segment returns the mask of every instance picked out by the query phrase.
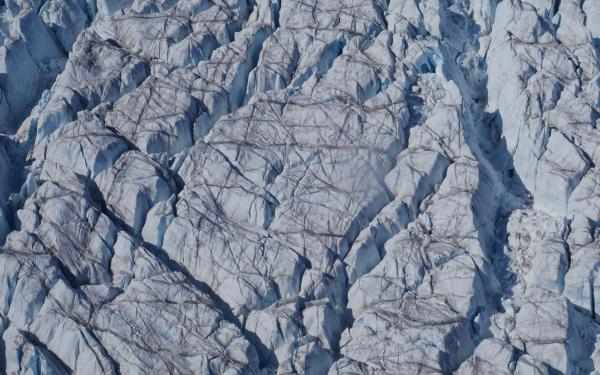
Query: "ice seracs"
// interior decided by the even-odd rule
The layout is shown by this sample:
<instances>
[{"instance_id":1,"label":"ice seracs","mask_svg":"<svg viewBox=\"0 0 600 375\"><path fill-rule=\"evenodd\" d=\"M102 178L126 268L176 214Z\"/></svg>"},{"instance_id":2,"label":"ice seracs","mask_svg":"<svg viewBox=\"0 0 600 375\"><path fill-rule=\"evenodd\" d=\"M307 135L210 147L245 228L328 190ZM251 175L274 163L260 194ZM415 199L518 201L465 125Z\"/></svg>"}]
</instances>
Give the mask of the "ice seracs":
<instances>
[{"instance_id":1,"label":"ice seracs","mask_svg":"<svg viewBox=\"0 0 600 375\"><path fill-rule=\"evenodd\" d=\"M600 197L598 120L600 111L599 29L594 17L600 13L597 0L468 1L356 0L8 0L0 8L0 346L0 373L144 374L377 374L381 373L588 374L600 372L598 293Z\"/></svg>"}]
</instances>

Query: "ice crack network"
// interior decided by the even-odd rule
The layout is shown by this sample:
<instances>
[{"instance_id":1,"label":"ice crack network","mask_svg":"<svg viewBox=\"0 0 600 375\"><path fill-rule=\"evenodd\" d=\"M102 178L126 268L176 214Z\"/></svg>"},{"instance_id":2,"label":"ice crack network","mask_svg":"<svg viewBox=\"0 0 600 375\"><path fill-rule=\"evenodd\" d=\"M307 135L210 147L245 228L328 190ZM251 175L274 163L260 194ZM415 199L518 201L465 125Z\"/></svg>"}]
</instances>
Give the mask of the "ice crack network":
<instances>
[{"instance_id":1,"label":"ice crack network","mask_svg":"<svg viewBox=\"0 0 600 375\"><path fill-rule=\"evenodd\" d=\"M339 375L364 374L452 374L569 375L600 374L600 170L600 13L600 0L0 0L0 374L282 374Z\"/></svg>"}]
</instances>

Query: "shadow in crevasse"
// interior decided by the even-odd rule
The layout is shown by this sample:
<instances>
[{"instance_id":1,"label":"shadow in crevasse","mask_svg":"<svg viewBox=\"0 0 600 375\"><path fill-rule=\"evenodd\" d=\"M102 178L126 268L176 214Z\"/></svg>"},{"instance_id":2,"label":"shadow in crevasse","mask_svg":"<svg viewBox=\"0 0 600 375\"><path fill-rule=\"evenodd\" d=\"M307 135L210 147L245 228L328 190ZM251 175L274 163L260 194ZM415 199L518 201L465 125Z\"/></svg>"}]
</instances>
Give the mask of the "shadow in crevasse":
<instances>
[{"instance_id":1,"label":"shadow in crevasse","mask_svg":"<svg viewBox=\"0 0 600 375\"><path fill-rule=\"evenodd\" d=\"M509 250L506 246L508 238L507 225L511 214L516 210L531 207L533 203L531 195L515 170L512 156L506 144L506 139L502 136L504 124L499 112L485 113L484 120L489 130L488 143L483 148L491 165L501 178L505 193L498 204L494 226L494 235L488 251L496 277L501 285L501 297L510 299L513 295L512 289L517 281L516 275L509 270L510 256L505 252ZM480 189L476 194L476 199L487 194ZM480 169L480 180L484 172ZM500 301L497 301L500 308ZM474 217L478 217L477 212Z\"/></svg>"},{"instance_id":2,"label":"shadow in crevasse","mask_svg":"<svg viewBox=\"0 0 600 375\"><path fill-rule=\"evenodd\" d=\"M500 285L498 291L488 290L489 284L484 286L491 310L479 308L474 310L468 320L445 338L446 347L455 352L466 351L465 344L472 340L471 354L483 339L493 336L489 330L491 314L504 312L501 300L513 297L513 289L517 281L517 275L510 270L510 256L506 245L508 240L507 225L511 214L516 210L530 207L532 203L530 194L515 171L512 157L502 134L503 122L499 113L487 113L483 112L476 129L470 129L477 133L478 144L469 144L471 150L477 149L478 158L485 158L487 162L479 161L478 175L479 183L471 206L479 243L484 253L491 263L491 270ZM494 195L497 190L492 186L501 182L504 192L497 203ZM450 364L444 370L449 373L457 369ZM471 330L476 335L469 340L465 333ZM467 136L468 143L472 143L474 138ZM465 324L470 329L464 329Z\"/></svg>"},{"instance_id":3,"label":"shadow in crevasse","mask_svg":"<svg viewBox=\"0 0 600 375\"><path fill-rule=\"evenodd\" d=\"M9 232L19 228L15 227L16 217L16 212L22 202L22 198L18 193L26 178L25 163L27 151L23 146L4 134L0 134L0 211L0 215L8 227ZM0 246L4 245L5 239L8 234L5 227L4 231L0 223Z\"/></svg>"},{"instance_id":4,"label":"shadow in crevasse","mask_svg":"<svg viewBox=\"0 0 600 375\"><path fill-rule=\"evenodd\" d=\"M500 201L497 210L494 239L489 256L492 262L494 272L501 286L501 290L496 304L499 312L504 312L500 299L513 298L513 289L518 280L516 275L510 269L510 263L511 257L507 245L508 239L507 226L510 216L515 210L529 208L533 206L533 198L514 169L513 158L507 147L505 138L502 137L504 125L500 113L487 114L490 132L490 148L488 159L494 168L502 177L505 190L504 198ZM600 325L594 322L591 311L584 310L567 302L570 306L568 320L568 339L566 343L568 366L581 375L594 373L594 364L591 357L595 348L596 336L600 331ZM555 375L563 373L546 363L549 374ZM485 196L485 193L477 191L477 195ZM480 179L482 173L480 167ZM478 217L477 212L474 217Z\"/></svg>"},{"instance_id":5,"label":"shadow in crevasse","mask_svg":"<svg viewBox=\"0 0 600 375\"><path fill-rule=\"evenodd\" d=\"M503 135L504 124L501 116L498 112L490 113L486 112L487 100L487 63L485 58L469 60L468 50L479 50L479 41L471 36L480 34L480 27L469 17L462 14L448 12L449 26L454 25L455 33L447 37L466 30L470 31L462 37L469 42L470 48L461 47L458 57L447 61L455 62L445 65L444 71L451 80L455 81L457 86L464 88L463 117L463 138L468 148L478 161L478 176L479 182L472 199L471 208L478 241L483 252L489 261L487 270L481 270L483 285L479 285L487 300L485 306L473 308L466 320L445 337L446 358L442 359L443 371L449 373L457 369L464 360L470 356L482 340L492 336L490 329L490 316L498 312L503 312L502 300L511 297L518 277L510 270L510 256L507 252L507 226L510 216L515 210L532 206L531 196L514 168L513 159ZM442 52L444 56L456 56L452 48L443 43ZM494 275L500 285L495 284Z\"/></svg>"},{"instance_id":6,"label":"shadow in crevasse","mask_svg":"<svg viewBox=\"0 0 600 375\"><path fill-rule=\"evenodd\" d=\"M505 192L497 207L496 212L492 240L488 242L480 235L485 232L485 213L480 213L479 209L486 210L486 202L490 202L490 194L485 182L489 178L483 168L479 167L479 175L480 183L475 194L475 203L472 207L478 230L481 245L492 264L494 273L500 284L500 291L494 298L494 306L498 312L503 313L502 299L508 299L513 297L513 289L518 281L517 276L510 268L511 257L510 250L507 245L508 241L507 225L511 215L515 210L531 208L533 204L533 197L524 185L516 171L513 162L513 158L502 135L504 126L500 113L484 113L482 120L482 131L488 131L487 137L482 135L480 140L485 140L479 146L494 170L501 179ZM600 332L599 325L591 322L591 312L585 311L568 303L570 304L568 322L569 340L565 343L570 367L581 374L590 374L594 372L594 365L591 357L594 351L596 336ZM483 319L481 325L475 329L479 340L492 336L489 330L490 319ZM546 363L549 374L554 375L563 373Z\"/></svg>"}]
</instances>

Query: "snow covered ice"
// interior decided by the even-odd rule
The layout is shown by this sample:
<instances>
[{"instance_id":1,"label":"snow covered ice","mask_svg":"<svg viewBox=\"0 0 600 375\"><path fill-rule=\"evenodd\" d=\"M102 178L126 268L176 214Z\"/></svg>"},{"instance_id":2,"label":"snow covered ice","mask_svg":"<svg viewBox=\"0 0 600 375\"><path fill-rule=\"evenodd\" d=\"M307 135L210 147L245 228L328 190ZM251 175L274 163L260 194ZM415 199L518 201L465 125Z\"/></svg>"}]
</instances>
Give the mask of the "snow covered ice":
<instances>
[{"instance_id":1,"label":"snow covered ice","mask_svg":"<svg viewBox=\"0 0 600 375\"><path fill-rule=\"evenodd\" d=\"M291 374L330 375L371 374L423 374L600 375L600 170L600 0L0 0L0 374Z\"/></svg>"}]
</instances>

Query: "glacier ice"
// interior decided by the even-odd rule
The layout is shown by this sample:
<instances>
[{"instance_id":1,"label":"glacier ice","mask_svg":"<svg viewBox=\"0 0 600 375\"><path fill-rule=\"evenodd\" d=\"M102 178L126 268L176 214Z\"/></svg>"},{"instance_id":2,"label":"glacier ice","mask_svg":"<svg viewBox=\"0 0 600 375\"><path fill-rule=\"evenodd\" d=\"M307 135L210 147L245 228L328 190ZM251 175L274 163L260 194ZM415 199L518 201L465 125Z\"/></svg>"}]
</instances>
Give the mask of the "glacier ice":
<instances>
[{"instance_id":1,"label":"glacier ice","mask_svg":"<svg viewBox=\"0 0 600 375\"><path fill-rule=\"evenodd\" d=\"M600 373L600 175L596 170L600 157L600 0L0 0L0 372L11 374L454 374L572 375Z\"/></svg>"}]
</instances>

